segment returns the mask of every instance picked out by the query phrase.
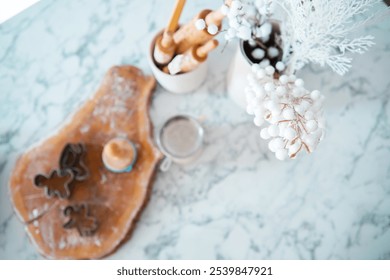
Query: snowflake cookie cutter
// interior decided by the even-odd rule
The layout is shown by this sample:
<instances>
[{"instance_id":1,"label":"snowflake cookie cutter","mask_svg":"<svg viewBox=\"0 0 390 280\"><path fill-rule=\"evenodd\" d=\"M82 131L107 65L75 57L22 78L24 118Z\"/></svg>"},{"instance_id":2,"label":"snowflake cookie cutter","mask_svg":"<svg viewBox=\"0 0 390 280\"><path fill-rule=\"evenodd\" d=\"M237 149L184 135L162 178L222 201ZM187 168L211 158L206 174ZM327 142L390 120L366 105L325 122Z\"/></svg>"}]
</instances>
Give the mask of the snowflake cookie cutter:
<instances>
[{"instance_id":1,"label":"snowflake cookie cutter","mask_svg":"<svg viewBox=\"0 0 390 280\"><path fill-rule=\"evenodd\" d=\"M34 185L39 188L43 188L47 197L51 198L56 196L61 199L68 199L71 195L71 186L74 180L74 174L71 170L68 169L64 170L53 170L48 177L40 174L34 177Z\"/></svg>"},{"instance_id":2,"label":"snowflake cookie cutter","mask_svg":"<svg viewBox=\"0 0 390 280\"><path fill-rule=\"evenodd\" d=\"M98 228L99 224L95 216L90 215L88 205L84 203L83 204L67 206L64 210L63 213L65 217L69 217L69 219L63 226L64 229L71 229L76 228L80 236L85 237L91 236L95 234Z\"/></svg>"}]
</instances>

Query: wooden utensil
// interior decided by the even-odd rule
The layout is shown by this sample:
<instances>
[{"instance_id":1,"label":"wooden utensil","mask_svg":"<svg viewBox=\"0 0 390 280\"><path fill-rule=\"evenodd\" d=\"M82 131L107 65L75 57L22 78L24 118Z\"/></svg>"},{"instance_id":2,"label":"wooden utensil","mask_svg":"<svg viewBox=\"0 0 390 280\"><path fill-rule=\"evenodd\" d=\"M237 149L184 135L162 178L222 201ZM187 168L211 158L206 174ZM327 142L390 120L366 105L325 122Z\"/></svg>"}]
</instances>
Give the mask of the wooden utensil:
<instances>
[{"instance_id":1,"label":"wooden utensil","mask_svg":"<svg viewBox=\"0 0 390 280\"><path fill-rule=\"evenodd\" d=\"M207 28L200 30L197 29L195 24L197 20L201 19L205 20L207 27L213 24L217 26L219 31L221 30L221 25L222 21L225 16L221 11L221 8L214 11L210 10L203 10L197 15L187 24L182 26L179 30L174 33L173 38L174 41L177 46L176 51L177 54L183 54L192 47L198 45L202 45L211 40L214 36L218 34L212 34L208 33ZM231 0L225 1L225 5L230 6Z\"/></svg>"},{"instance_id":2,"label":"wooden utensil","mask_svg":"<svg viewBox=\"0 0 390 280\"><path fill-rule=\"evenodd\" d=\"M186 1L187 0L176 0L176 4L170 19L167 27L164 32L162 36L157 39L155 48L154 53L154 58L159 65L164 65L170 62L175 52L176 45L173 39L173 34L176 30L178 26L178 22Z\"/></svg>"},{"instance_id":3,"label":"wooden utensil","mask_svg":"<svg viewBox=\"0 0 390 280\"><path fill-rule=\"evenodd\" d=\"M216 48L219 44L217 40L214 39L209 41L202 45L195 46L190 49L185 53L181 55L177 55L168 65L169 74L174 75L180 72L183 73L189 72L196 68L198 65L206 60L209 52Z\"/></svg>"}]
</instances>

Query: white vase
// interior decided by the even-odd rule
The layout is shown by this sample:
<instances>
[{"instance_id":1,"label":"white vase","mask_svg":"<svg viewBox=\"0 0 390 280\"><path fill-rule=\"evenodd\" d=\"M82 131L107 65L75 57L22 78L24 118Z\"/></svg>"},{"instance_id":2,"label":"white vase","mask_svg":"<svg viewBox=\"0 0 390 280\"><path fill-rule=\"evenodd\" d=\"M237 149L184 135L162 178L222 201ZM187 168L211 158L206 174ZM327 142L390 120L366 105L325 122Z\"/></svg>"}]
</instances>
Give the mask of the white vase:
<instances>
[{"instance_id":1,"label":"white vase","mask_svg":"<svg viewBox=\"0 0 390 280\"><path fill-rule=\"evenodd\" d=\"M251 67L253 63L248 57L244 49L244 46L247 42L240 40L236 51L233 59L230 66L227 77L227 89L229 97L234 101L237 105L246 110L246 100L245 89L248 84L248 79L247 81L248 74L252 71ZM280 35L280 22L275 20L271 20L272 28L272 34L269 42L264 43L267 47L274 46L275 38L276 34ZM282 58L280 53L280 56L276 59L280 60Z\"/></svg>"},{"instance_id":2,"label":"white vase","mask_svg":"<svg viewBox=\"0 0 390 280\"><path fill-rule=\"evenodd\" d=\"M229 97L239 106L244 109L246 109L246 103L245 88L248 84L247 77L251 70L251 65L253 64L246 55L244 51L243 46L244 41L240 40L236 51L233 59L229 68L227 78L227 89Z\"/></svg>"}]
</instances>

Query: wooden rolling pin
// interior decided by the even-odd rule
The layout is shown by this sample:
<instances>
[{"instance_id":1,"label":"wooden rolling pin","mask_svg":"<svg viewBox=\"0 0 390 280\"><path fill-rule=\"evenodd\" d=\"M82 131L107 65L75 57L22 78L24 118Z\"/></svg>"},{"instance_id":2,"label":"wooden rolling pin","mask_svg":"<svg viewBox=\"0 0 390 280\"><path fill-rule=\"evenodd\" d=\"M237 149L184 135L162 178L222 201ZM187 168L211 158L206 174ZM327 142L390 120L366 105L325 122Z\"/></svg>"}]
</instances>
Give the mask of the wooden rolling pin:
<instances>
[{"instance_id":1,"label":"wooden rolling pin","mask_svg":"<svg viewBox=\"0 0 390 280\"><path fill-rule=\"evenodd\" d=\"M221 29L221 25L222 21L225 16L221 11L221 8L214 11L210 10L203 10L197 15L187 24L182 26L179 30L174 33L173 38L174 41L177 46L176 53L180 54L184 53L192 47L198 45L202 45L207 42L215 36ZM202 30L196 29L196 22L201 19L204 20L206 24L206 28ZM218 31L214 34L210 34L207 29L212 25L218 26ZM231 0L224 1L226 5L230 6Z\"/></svg>"},{"instance_id":2,"label":"wooden rolling pin","mask_svg":"<svg viewBox=\"0 0 390 280\"><path fill-rule=\"evenodd\" d=\"M196 45L201 45L213 38L215 35L208 33L207 28L199 31L196 27L196 21L201 19L205 20L206 16L213 12L210 10L203 10L188 23L180 28L173 36L174 41L177 46L176 52L179 54L183 54L192 47ZM219 31L221 26L216 24Z\"/></svg>"},{"instance_id":3,"label":"wooden rolling pin","mask_svg":"<svg viewBox=\"0 0 390 280\"><path fill-rule=\"evenodd\" d=\"M176 56L168 65L168 70L171 75L174 75L180 72L183 73L189 72L196 68L200 64L206 60L208 56L208 53L214 49L218 46L218 41L214 39L209 41L202 45L195 46L191 48L183 54Z\"/></svg>"},{"instance_id":4,"label":"wooden rolling pin","mask_svg":"<svg viewBox=\"0 0 390 280\"><path fill-rule=\"evenodd\" d=\"M157 63L161 65L165 65L170 62L175 53L176 45L173 39L173 34L176 30L178 26L178 22L186 1L187 0L176 0L176 4L170 19L168 25L163 34L156 39L156 43L154 51L154 58Z\"/></svg>"}]
</instances>

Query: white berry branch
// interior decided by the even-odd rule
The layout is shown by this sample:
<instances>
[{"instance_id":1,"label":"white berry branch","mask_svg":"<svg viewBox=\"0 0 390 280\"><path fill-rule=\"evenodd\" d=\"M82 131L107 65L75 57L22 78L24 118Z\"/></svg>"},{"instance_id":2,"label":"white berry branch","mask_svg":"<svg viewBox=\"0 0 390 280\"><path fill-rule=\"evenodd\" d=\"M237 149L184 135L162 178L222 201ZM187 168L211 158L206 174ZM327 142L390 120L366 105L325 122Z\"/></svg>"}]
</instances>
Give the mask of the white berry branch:
<instances>
[{"instance_id":1,"label":"white berry branch","mask_svg":"<svg viewBox=\"0 0 390 280\"><path fill-rule=\"evenodd\" d=\"M324 121L322 117L322 104L324 98L317 89L311 92L304 88L304 83L302 79L298 79L293 75L282 75L278 78L275 78L275 68L271 66L263 68L257 64L252 65L252 73L248 76L249 84L246 89L247 109L248 114L254 115L254 122L256 126L263 127L266 123L269 125L261 129L260 134L261 138L266 140L271 139L268 145L269 149L275 153L277 159L284 160L288 157L294 159L300 151L306 150L308 153L312 153L324 136Z\"/></svg>"}]
</instances>

